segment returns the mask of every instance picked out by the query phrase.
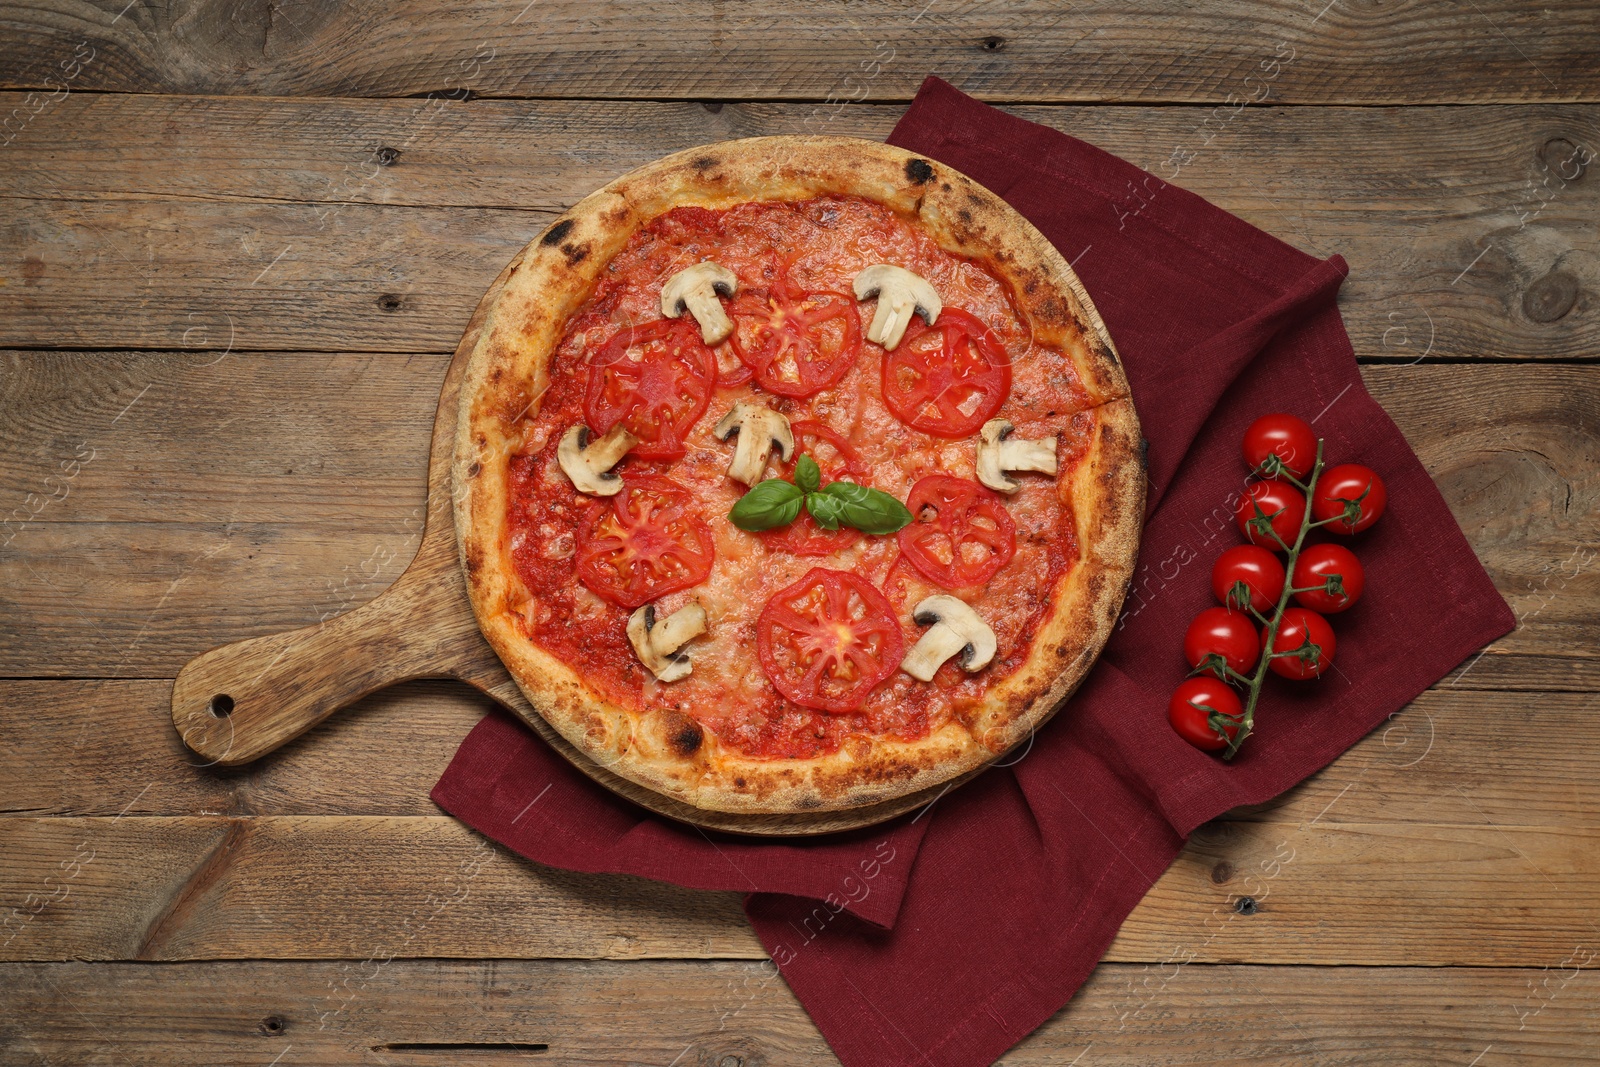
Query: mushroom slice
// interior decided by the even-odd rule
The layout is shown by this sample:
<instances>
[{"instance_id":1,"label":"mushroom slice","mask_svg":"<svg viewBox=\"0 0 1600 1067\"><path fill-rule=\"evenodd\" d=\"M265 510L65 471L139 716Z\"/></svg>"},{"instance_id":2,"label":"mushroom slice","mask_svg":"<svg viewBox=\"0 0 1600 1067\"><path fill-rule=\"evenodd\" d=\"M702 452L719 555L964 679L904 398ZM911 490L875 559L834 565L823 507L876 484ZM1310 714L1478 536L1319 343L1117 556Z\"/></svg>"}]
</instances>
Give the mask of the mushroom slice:
<instances>
[{"instance_id":1,"label":"mushroom slice","mask_svg":"<svg viewBox=\"0 0 1600 1067\"><path fill-rule=\"evenodd\" d=\"M565 432L558 446L557 457L561 468L580 492L597 496L613 496L623 488L622 478L611 470L639 440L619 423L600 438L592 438L587 425L576 424Z\"/></svg>"},{"instance_id":2,"label":"mushroom slice","mask_svg":"<svg viewBox=\"0 0 1600 1067\"><path fill-rule=\"evenodd\" d=\"M1055 476L1058 472L1057 437L1029 440L1009 437L1015 426L1004 417L988 420L981 428L977 445L976 469L979 481L987 487L1008 494L1020 491L1021 483L1008 476L1007 471L1033 471Z\"/></svg>"},{"instance_id":3,"label":"mushroom slice","mask_svg":"<svg viewBox=\"0 0 1600 1067\"><path fill-rule=\"evenodd\" d=\"M715 345L731 334L733 326L718 297L732 297L738 290L738 279L730 270L714 262L707 261L677 272L665 284L661 293L661 312L668 318L678 318L686 310L691 313L700 326L703 340L708 345Z\"/></svg>"},{"instance_id":4,"label":"mushroom slice","mask_svg":"<svg viewBox=\"0 0 1600 1067\"><path fill-rule=\"evenodd\" d=\"M913 314L920 315L929 326L935 323L942 309L940 297L929 282L908 270L891 264L876 264L863 269L854 279L853 288L857 299L863 301L876 296L878 301L874 316L866 332L867 338L891 351L900 343Z\"/></svg>"},{"instance_id":5,"label":"mushroom slice","mask_svg":"<svg viewBox=\"0 0 1600 1067\"><path fill-rule=\"evenodd\" d=\"M627 625L627 635L640 660L660 682L674 682L687 676L693 671L688 651L682 647L691 639L707 632L707 613L699 603L690 603L662 619L657 619L654 605L645 605L632 612Z\"/></svg>"},{"instance_id":6,"label":"mushroom slice","mask_svg":"<svg viewBox=\"0 0 1600 1067\"><path fill-rule=\"evenodd\" d=\"M993 630L970 606L956 597L941 594L928 597L919 602L913 612L914 621L929 628L902 660L901 669L920 681L931 681L942 664L952 656L959 655L959 665L968 672L976 672L989 664L996 653L996 640Z\"/></svg>"},{"instance_id":7,"label":"mushroom slice","mask_svg":"<svg viewBox=\"0 0 1600 1067\"><path fill-rule=\"evenodd\" d=\"M722 418L712 430L719 440L727 441L734 433L739 434L734 455L727 469L728 477L752 486L761 480L765 472L771 451L776 448L784 462L793 457L794 441L788 418L762 404L738 401Z\"/></svg>"}]
</instances>

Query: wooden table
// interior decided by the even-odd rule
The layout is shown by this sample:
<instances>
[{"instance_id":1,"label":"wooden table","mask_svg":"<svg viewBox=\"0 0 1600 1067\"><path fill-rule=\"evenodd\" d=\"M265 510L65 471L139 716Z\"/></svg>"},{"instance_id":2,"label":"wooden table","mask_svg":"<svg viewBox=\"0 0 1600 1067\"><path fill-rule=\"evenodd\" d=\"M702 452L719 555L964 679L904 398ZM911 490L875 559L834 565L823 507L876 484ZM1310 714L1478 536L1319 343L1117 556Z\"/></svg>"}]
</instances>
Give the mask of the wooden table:
<instances>
[{"instance_id":1,"label":"wooden table","mask_svg":"<svg viewBox=\"0 0 1600 1067\"><path fill-rule=\"evenodd\" d=\"M1529 1064L1594 1062L1600 1045L1600 518L1600 175L1600 6L1592 0L1468 0L1463 4L1333 0L1035 4L543 0L358 3L11 0L0 19L0 243L0 604L0 1061L6 1064L623 1063L744 1065L829 1061L825 1043L763 956L733 896L533 867L440 814L426 792L485 701L453 683L413 683L376 696L256 765L229 771L193 765L167 719L171 679L184 661L215 644L327 619L374 595L400 572L418 541L431 410L452 345L496 271L556 213L611 176L677 148L741 135L819 131L883 138L926 73L1153 168L1315 255L1344 254L1353 269L1340 301L1368 383L1426 462L1521 625L1331 767L1275 802L1206 825L1133 915L1086 988L1004 1061L1016 1064Z\"/></svg>"}]
</instances>

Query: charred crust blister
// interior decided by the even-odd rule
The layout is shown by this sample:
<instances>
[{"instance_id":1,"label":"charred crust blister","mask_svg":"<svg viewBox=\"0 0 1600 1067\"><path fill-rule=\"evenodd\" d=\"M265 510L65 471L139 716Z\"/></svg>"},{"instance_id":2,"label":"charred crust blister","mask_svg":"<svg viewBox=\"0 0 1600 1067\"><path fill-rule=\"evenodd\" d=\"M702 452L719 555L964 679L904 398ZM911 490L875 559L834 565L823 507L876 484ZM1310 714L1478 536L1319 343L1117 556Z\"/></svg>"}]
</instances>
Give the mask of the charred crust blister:
<instances>
[{"instance_id":1,"label":"charred crust blister","mask_svg":"<svg viewBox=\"0 0 1600 1067\"><path fill-rule=\"evenodd\" d=\"M569 266L575 266L588 257L590 250L590 245L586 244L567 244L561 246L561 250L565 257Z\"/></svg>"},{"instance_id":2,"label":"charred crust blister","mask_svg":"<svg viewBox=\"0 0 1600 1067\"><path fill-rule=\"evenodd\" d=\"M572 230L574 223L572 219L564 219L554 224L544 235L540 240L541 245L552 246L559 244Z\"/></svg>"},{"instance_id":3,"label":"charred crust blister","mask_svg":"<svg viewBox=\"0 0 1600 1067\"><path fill-rule=\"evenodd\" d=\"M686 722L672 733L669 738L669 743L673 751L678 755L686 758L694 754L699 748L703 740L703 731L699 725L691 720Z\"/></svg>"},{"instance_id":4,"label":"charred crust blister","mask_svg":"<svg viewBox=\"0 0 1600 1067\"><path fill-rule=\"evenodd\" d=\"M905 173L907 180L914 184L920 185L930 182L934 176L934 171L931 165L925 160L917 158L906 161L905 168Z\"/></svg>"}]
</instances>

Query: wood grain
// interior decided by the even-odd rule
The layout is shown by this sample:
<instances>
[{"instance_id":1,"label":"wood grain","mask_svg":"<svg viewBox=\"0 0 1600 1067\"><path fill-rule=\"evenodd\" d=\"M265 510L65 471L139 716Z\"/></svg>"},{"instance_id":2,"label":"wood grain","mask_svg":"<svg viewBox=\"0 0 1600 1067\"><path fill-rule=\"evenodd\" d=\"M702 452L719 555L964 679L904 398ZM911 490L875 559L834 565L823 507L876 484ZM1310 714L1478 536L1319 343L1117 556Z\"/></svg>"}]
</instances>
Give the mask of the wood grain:
<instances>
[{"instance_id":1,"label":"wood grain","mask_svg":"<svg viewBox=\"0 0 1600 1067\"><path fill-rule=\"evenodd\" d=\"M603 958L762 954L731 893L700 893L628 877L578 875L525 862L445 816L126 816L119 818L0 818L0 844L11 863L0 874L0 900L14 901L0 958L21 960L426 957ZM1212 824L1201 830L1125 922L1106 958L1147 962L1167 959L1177 945L1190 960L1273 963L1542 966L1594 937L1593 886L1600 873L1600 828L1539 826L1489 819L1471 793L1451 789L1429 806L1449 821L1431 822L1427 809L1403 820L1346 821L1341 811Z\"/></svg>"},{"instance_id":2,"label":"wood grain","mask_svg":"<svg viewBox=\"0 0 1600 1067\"><path fill-rule=\"evenodd\" d=\"M71 94L35 120L5 150L14 181L0 197L0 246L16 249L16 258L0 261L0 344L195 349L194 359L234 348L448 352L493 275L550 217L615 175L686 146L734 137L815 130L882 139L904 108L854 104L818 123L806 105L731 103L712 112L694 103L467 101L419 110L419 101L321 101L126 97ZM1311 253L1345 255L1353 269L1341 299L1358 354L1381 359L1588 359L1600 348L1600 326L1589 312L1600 283L1589 222L1600 210L1600 185L1578 161L1600 150L1600 108L1584 106L1453 108L1252 108L1223 119L1202 108L1026 107L1019 114L1070 132L1170 177L1163 165L1175 148L1197 153L1175 181ZM176 156L190 165L157 165Z\"/></svg>"},{"instance_id":3,"label":"wood grain","mask_svg":"<svg viewBox=\"0 0 1600 1067\"><path fill-rule=\"evenodd\" d=\"M901 0L871 4L775 0L739 5L693 0L642 0L636 3L541 0L535 7L470 0L388 3L380 19L358 4L329 5L203 0L126 8L116 0L95 8L53 0L27 0L10 5L0 66L8 86L72 87L127 92L399 97L466 90L478 95L677 98L907 99L926 73L940 74L971 92L1002 99L1214 101L1256 90L1243 80L1281 48L1300 57L1277 96L1293 103L1403 103L1595 99L1600 77L1592 62L1600 21L1591 2L1571 2L1552 8L1524 0L1483 0L1472 5L1406 5L1396 8L1236 0L1199 9L1170 0L1063 6L1034 0L999 5Z\"/></svg>"},{"instance_id":4,"label":"wood grain","mask_svg":"<svg viewBox=\"0 0 1600 1067\"><path fill-rule=\"evenodd\" d=\"M9 902L3 958L153 959L334 956L589 957L761 955L735 895L703 893L636 878L579 874L530 864L447 817L217 817L147 818L130 815L117 819L0 819L6 869L0 872L0 899Z\"/></svg>"},{"instance_id":5,"label":"wood grain","mask_svg":"<svg viewBox=\"0 0 1600 1067\"><path fill-rule=\"evenodd\" d=\"M352 960L320 963L16 964L0 967L0 1054L19 1067L65 1062L260 1067L279 1055L288 1063L445 1065L556 1062L564 1064L674 1063L710 1067L836 1063L821 1036L770 964L753 962L381 961ZM1283 1067L1336 1064L1346 1067L1464 1067L1481 1054L1480 1067L1579 1065L1592 1062L1589 1025L1600 995L1593 971L1560 966L1564 952L1549 970L1310 967L1101 965L1070 1004L1003 1057L1006 1065L1185 1067L1223 1063Z\"/></svg>"},{"instance_id":6,"label":"wood grain","mask_svg":"<svg viewBox=\"0 0 1600 1067\"><path fill-rule=\"evenodd\" d=\"M183 662L217 644L317 623L369 600L395 579L416 551L424 496L421 477L433 404L446 357L235 353L218 362L212 353L32 353L0 354L6 385L0 416L18 431L0 436L0 492L16 509L0 520L0 593L10 624L0 630L0 676L173 677ZM1523 624L1455 680L1456 687L1600 691L1600 555L1600 454L1593 428L1600 411L1600 382L1588 366L1366 367L1364 377L1431 470L1468 537ZM69 480L60 464L94 453ZM227 477L195 477L196 470L229 472Z\"/></svg>"},{"instance_id":7,"label":"wood grain","mask_svg":"<svg viewBox=\"0 0 1600 1067\"><path fill-rule=\"evenodd\" d=\"M407 683L368 697L270 756L242 768L207 767L180 745L170 722L169 685L166 681L0 681L0 706L28 710L9 723L0 755L0 816L340 815L432 815L438 811L427 795L468 730L492 705L488 699L463 685L446 682ZM1439 825L1497 823L1600 829L1600 701L1593 694L1477 692L1439 687L1427 693L1320 773L1267 805L1230 812L1228 821L1295 824L1315 818L1338 797L1334 810L1344 821L1382 822L1406 811Z\"/></svg>"}]
</instances>

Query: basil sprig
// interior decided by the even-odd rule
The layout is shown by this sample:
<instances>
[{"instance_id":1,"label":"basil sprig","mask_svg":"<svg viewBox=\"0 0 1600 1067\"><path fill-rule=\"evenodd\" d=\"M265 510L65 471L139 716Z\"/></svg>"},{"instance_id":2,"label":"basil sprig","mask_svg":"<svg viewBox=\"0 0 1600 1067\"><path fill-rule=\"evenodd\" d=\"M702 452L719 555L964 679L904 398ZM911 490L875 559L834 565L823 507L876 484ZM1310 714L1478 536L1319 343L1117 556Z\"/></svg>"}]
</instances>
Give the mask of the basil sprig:
<instances>
[{"instance_id":1,"label":"basil sprig","mask_svg":"<svg viewBox=\"0 0 1600 1067\"><path fill-rule=\"evenodd\" d=\"M793 482L777 478L763 480L753 487L734 505L728 516L735 526L748 531L770 530L787 525L797 519L803 506L821 527L833 531L844 525L875 535L895 533L912 521L911 512L898 500L885 492L847 481L838 481L822 485L820 468L810 456L802 455L796 463Z\"/></svg>"}]
</instances>

